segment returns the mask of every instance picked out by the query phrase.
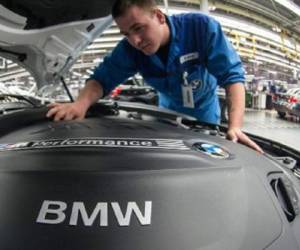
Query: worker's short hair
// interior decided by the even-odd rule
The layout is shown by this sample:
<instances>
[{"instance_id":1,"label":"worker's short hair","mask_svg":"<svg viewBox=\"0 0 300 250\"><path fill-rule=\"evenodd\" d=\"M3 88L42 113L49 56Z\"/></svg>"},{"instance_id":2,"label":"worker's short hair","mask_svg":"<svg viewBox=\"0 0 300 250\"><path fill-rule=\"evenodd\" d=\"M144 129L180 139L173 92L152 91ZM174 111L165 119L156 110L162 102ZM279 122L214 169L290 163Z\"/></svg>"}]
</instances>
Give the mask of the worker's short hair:
<instances>
[{"instance_id":1,"label":"worker's short hair","mask_svg":"<svg viewBox=\"0 0 300 250\"><path fill-rule=\"evenodd\" d=\"M150 10L156 7L157 5L156 1L154 0L116 0L112 8L112 16L114 19L123 15L130 7L135 6L136 6L145 10Z\"/></svg>"}]
</instances>

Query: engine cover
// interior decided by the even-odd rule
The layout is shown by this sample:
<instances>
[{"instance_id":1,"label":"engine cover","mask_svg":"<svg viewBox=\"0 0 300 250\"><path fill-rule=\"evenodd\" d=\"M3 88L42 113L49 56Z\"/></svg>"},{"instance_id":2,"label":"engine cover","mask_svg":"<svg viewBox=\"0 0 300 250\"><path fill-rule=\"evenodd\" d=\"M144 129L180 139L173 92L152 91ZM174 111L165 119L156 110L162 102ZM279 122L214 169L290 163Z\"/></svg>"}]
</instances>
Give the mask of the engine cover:
<instances>
[{"instance_id":1,"label":"engine cover","mask_svg":"<svg viewBox=\"0 0 300 250\"><path fill-rule=\"evenodd\" d=\"M159 249L163 250L228 249L278 249L273 245L286 246L279 249L297 249L297 241L288 232L286 220L267 179L268 172L279 171L278 166L265 157L241 145L233 143L221 137L208 135L191 130L187 130L158 121L145 121L109 116L91 117L79 122L74 121L57 123L45 120L29 124L3 135L0 139L0 249L73 249L148 250ZM299 223L299 219L293 223Z\"/></svg>"}]
</instances>

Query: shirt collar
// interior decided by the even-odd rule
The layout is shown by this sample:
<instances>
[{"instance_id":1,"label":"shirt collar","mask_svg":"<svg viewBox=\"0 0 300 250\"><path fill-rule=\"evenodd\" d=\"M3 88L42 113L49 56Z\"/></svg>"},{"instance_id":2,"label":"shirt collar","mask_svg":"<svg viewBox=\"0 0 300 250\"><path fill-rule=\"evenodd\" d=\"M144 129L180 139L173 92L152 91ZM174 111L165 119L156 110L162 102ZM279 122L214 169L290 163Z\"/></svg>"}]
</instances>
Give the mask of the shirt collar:
<instances>
[{"instance_id":1,"label":"shirt collar","mask_svg":"<svg viewBox=\"0 0 300 250\"><path fill-rule=\"evenodd\" d=\"M171 38L171 44L176 38L177 33L171 16L166 15L167 23L169 27L170 31L170 36L171 34L170 40Z\"/></svg>"},{"instance_id":2,"label":"shirt collar","mask_svg":"<svg viewBox=\"0 0 300 250\"><path fill-rule=\"evenodd\" d=\"M178 34L177 32L171 16L166 15L167 23L169 27L170 31L170 43L168 59L167 64L167 70L179 53L180 51L180 50L177 43L178 43ZM163 64L162 63L156 54L150 56L152 61L157 65L162 68L164 68Z\"/></svg>"},{"instance_id":3,"label":"shirt collar","mask_svg":"<svg viewBox=\"0 0 300 250\"><path fill-rule=\"evenodd\" d=\"M167 17L168 25L169 25L171 38L170 43L169 56L167 66L168 69L170 67L168 66L172 64L172 63L177 57L180 52L180 49L178 45L179 41L178 33L174 24L172 16L165 16Z\"/></svg>"}]
</instances>

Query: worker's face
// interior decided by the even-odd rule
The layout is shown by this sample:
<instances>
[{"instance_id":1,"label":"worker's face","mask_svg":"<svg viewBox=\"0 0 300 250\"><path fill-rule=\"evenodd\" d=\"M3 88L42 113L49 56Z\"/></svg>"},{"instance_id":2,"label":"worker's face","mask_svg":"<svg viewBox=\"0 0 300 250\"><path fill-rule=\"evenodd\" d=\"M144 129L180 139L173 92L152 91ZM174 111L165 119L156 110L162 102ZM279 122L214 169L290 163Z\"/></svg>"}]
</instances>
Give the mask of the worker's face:
<instances>
[{"instance_id":1,"label":"worker's face","mask_svg":"<svg viewBox=\"0 0 300 250\"><path fill-rule=\"evenodd\" d=\"M169 35L167 34L169 31L164 14L158 9L155 9L147 11L135 6L128 8L125 14L115 19L117 24L120 29L121 33L125 35L131 45L142 52L147 55L151 55L157 52L160 46L167 42Z\"/></svg>"}]
</instances>

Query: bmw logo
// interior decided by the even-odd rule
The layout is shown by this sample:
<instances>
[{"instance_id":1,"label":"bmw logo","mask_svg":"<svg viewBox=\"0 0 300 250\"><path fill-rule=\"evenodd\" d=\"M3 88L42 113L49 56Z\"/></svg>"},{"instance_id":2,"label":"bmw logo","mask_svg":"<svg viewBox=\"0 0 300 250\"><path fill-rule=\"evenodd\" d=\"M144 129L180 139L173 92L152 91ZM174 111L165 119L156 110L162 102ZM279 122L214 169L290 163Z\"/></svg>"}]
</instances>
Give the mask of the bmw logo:
<instances>
[{"instance_id":1,"label":"bmw logo","mask_svg":"<svg viewBox=\"0 0 300 250\"><path fill-rule=\"evenodd\" d=\"M222 159L226 159L230 156L228 152L219 146L217 145L205 143L195 143L193 146L193 147L195 150L200 151L214 158Z\"/></svg>"}]
</instances>

